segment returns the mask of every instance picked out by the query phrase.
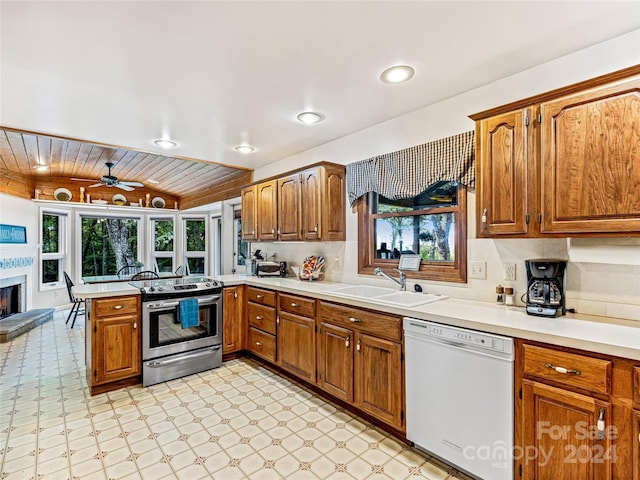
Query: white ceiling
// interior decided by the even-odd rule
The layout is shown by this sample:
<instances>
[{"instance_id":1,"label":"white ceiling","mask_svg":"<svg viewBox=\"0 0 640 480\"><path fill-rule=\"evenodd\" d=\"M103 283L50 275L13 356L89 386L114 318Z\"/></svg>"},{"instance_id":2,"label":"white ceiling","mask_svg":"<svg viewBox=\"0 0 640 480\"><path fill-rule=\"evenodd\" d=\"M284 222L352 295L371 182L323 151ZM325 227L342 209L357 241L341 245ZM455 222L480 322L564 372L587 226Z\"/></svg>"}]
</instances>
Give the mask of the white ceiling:
<instances>
[{"instance_id":1,"label":"white ceiling","mask_svg":"<svg viewBox=\"0 0 640 480\"><path fill-rule=\"evenodd\" d=\"M371 2L337 1L228 2L214 1L44 2L0 1L1 24L0 125L150 151L254 168L273 162L416 109L640 27L640 1L597 1L561 2L525 1ZM392 64L412 64L418 73L405 85L386 85L377 80L381 71ZM322 124L304 125L294 120L297 113L307 109L321 111L327 118ZM180 145L169 152L154 146L152 141L167 134ZM245 141L258 149L251 156L234 152L233 147Z\"/></svg>"}]
</instances>

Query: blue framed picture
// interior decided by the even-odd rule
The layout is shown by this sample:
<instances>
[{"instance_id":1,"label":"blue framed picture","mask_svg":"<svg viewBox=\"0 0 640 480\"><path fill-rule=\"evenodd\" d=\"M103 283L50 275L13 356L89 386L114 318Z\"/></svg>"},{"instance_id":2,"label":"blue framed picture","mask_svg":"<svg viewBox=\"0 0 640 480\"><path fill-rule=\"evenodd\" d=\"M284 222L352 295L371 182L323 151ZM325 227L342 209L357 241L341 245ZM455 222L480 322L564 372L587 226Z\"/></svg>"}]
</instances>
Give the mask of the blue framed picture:
<instances>
[{"instance_id":1,"label":"blue framed picture","mask_svg":"<svg viewBox=\"0 0 640 480\"><path fill-rule=\"evenodd\" d=\"M0 224L0 244L27 244L26 231L26 226L19 226L3 224Z\"/></svg>"}]
</instances>

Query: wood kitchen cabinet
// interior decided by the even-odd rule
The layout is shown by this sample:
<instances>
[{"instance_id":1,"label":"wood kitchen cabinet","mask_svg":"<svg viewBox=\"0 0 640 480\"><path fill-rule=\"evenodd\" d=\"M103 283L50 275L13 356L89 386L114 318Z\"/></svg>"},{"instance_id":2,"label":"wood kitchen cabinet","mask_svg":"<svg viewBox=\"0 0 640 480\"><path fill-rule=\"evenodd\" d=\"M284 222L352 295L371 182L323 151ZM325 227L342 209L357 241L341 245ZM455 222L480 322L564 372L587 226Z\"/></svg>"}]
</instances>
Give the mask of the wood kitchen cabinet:
<instances>
[{"instance_id":1,"label":"wood kitchen cabinet","mask_svg":"<svg viewBox=\"0 0 640 480\"><path fill-rule=\"evenodd\" d=\"M579 479L584 480L624 480L638 477L638 414L632 409L634 361L519 340L516 343L516 452L523 453L516 456L516 471L522 471L521 479L529 480Z\"/></svg>"},{"instance_id":2,"label":"wood kitchen cabinet","mask_svg":"<svg viewBox=\"0 0 640 480\"><path fill-rule=\"evenodd\" d=\"M273 363L276 363L276 292L271 291L254 287L246 287L246 308L247 334L246 349L258 356Z\"/></svg>"},{"instance_id":3,"label":"wood kitchen cabinet","mask_svg":"<svg viewBox=\"0 0 640 480\"><path fill-rule=\"evenodd\" d=\"M636 480L640 480L640 410L635 410L633 416L633 447L632 451L633 459L633 469L634 474L633 479Z\"/></svg>"},{"instance_id":4,"label":"wood kitchen cabinet","mask_svg":"<svg viewBox=\"0 0 640 480\"><path fill-rule=\"evenodd\" d=\"M476 121L477 184L477 235L481 237L572 236L588 236L608 234L636 235L640 232L640 169L633 167L640 162L640 150L629 147L640 142L640 67L636 66L470 116Z\"/></svg>"},{"instance_id":5,"label":"wood kitchen cabinet","mask_svg":"<svg viewBox=\"0 0 640 480\"><path fill-rule=\"evenodd\" d=\"M278 298L277 339L278 363L281 367L312 383L316 382L316 300L289 294L279 293Z\"/></svg>"},{"instance_id":6,"label":"wood kitchen cabinet","mask_svg":"<svg viewBox=\"0 0 640 480\"><path fill-rule=\"evenodd\" d=\"M244 315L243 316L244 307L244 286L234 286L223 288L223 354L228 354L235 353L243 349Z\"/></svg>"},{"instance_id":7,"label":"wood kitchen cabinet","mask_svg":"<svg viewBox=\"0 0 640 480\"><path fill-rule=\"evenodd\" d=\"M242 236L243 240L257 240L257 222L258 214L257 210L258 206L257 199L257 185L253 185L242 189L241 194Z\"/></svg>"},{"instance_id":8,"label":"wood kitchen cabinet","mask_svg":"<svg viewBox=\"0 0 640 480\"><path fill-rule=\"evenodd\" d=\"M244 188L242 196L243 205L242 210L244 226L245 201L252 202L254 194L256 207L247 204L246 211L249 216L256 211L256 228L243 227L242 234L244 240L271 241L275 240L284 241L316 240L333 241L345 239L346 206L345 181L345 166L323 162L301 170L293 171L271 179Z\"/></svg>"},{"instance_id":9,"label":"wood kitchen cabinet","mask_svg":"<svg viewBox=\"0 0 640 480\"><path fill-rule=\"evenodd\" d=\"M404 377L401 335L401 318L360 309L320 301L319 319L321 328L319 336L318 369L319 385L328 392L349 402L352 396L354 406L400 431L404 430ZM348 365L353 369L351 375L346 371ZM346 365L336 365L342 361Z\"/></svg>"},{"instance_id":10,"label":"wood kitchen cabinet","mask_svg":"<svg viewBox=\"0 0 640 480\"><path fill-rule=\"evenodd\" d=\"M141 365L140 306L140 297L135 295L118 297L100 298L87 300L87 315L85 320L87 381L92 395L120 388L123 386L141 383Z\"/></svg>"}]
</instances>

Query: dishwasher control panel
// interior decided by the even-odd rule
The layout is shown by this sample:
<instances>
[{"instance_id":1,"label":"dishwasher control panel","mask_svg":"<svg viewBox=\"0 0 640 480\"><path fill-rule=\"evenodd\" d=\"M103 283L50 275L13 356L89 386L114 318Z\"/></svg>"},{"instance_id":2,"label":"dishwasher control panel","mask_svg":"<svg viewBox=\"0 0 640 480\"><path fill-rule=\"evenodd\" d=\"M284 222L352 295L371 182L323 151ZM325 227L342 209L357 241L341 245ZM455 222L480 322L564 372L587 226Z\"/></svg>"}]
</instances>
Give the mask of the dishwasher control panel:
<instances>
[{"instance_id":1,"label":"dishwasher control panel","mask_svg":"<svg viewBox=\"0 0 640 480\"><path fill-rule=\"evenodd\" d=\"M508 354L513 354L513 342L511 338L444 325L417 319L405 318L405 331L413 331L423 337L431 337L442 341L448 343L461 346L471 346L482 349Z\"/></svg>"}]
</instances>

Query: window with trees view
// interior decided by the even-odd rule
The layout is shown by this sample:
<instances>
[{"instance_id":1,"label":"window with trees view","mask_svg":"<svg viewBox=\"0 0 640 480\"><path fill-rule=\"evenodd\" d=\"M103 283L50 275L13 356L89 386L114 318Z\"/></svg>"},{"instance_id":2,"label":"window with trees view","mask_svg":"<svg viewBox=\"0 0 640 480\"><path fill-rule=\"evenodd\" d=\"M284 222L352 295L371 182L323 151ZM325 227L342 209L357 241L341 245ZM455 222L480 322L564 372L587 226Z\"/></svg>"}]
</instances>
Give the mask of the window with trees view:
<instances>
[{"instance_id":1,"label":"window with trees view","mask_svg":"<svg viewBox=\"0 0 640 480\"><path fill-rule=\"evenodd\" d=\"M372 192L359 200L359 228L360 244L366 246L359 252L359 273L371 273L376 266L396 268L401 254L419 254L421 258L420 271L407 273L409 277L444 281L466 282L466 188L456 182L437 182L415 197L406 199L391 200Z\"/></svg>"},{"instance_id":2,"label":"window with trees view","mask_svg":"<svg viewBox=\"0 0 640 480\"><path fill-rule=\"evenodd\" d=\"M43 211L41 218L41 274L40 281L41 285L55 286L62 281L62 273L64 269L65 250L66 214Z\"/></svg>"},{"instance_id":3,"label":"window with trees view","mask_svg":"<svg viewBox=\"0 0 640 480\"><path fill-rule=\"evenodd\" d=\"M173 219L152 219L153 245L153 250L152 254L154 265L154 270L158 272L174 272L174 223Z\"/></svg>"},{"instance_id":4,"label":"window with trees view","mask_svg":"<svg viewBox=\"0 0 640 480\"><path fill-rule=\"evenodd\" d=\"M184 219L185 229L184 233L185 243L185 258L188 274L206 274L206 222L204 218Z\"/></svg>"},{"instance_id":5,"label":"window with trees view","mask_svg":"<svg viewBox=\"0 0 640 480\"><path fill-rule=\"evenodd\" d=\"M138 244L139 218L117 218L94 216L81 216L81 252L82 276L95 276L115 274L124 266L133 265L141 266L138 257Z\"/></svg>"}]
</instances>

